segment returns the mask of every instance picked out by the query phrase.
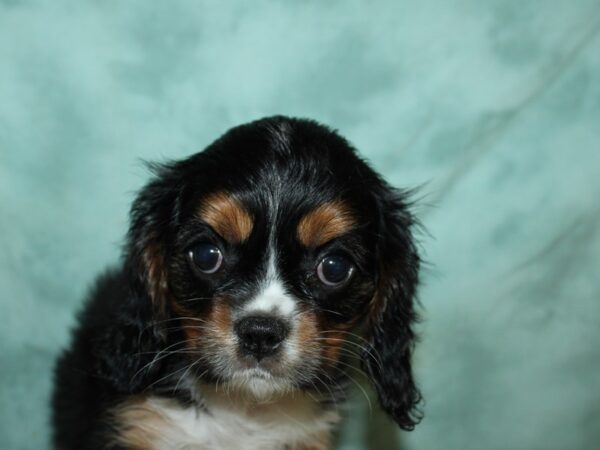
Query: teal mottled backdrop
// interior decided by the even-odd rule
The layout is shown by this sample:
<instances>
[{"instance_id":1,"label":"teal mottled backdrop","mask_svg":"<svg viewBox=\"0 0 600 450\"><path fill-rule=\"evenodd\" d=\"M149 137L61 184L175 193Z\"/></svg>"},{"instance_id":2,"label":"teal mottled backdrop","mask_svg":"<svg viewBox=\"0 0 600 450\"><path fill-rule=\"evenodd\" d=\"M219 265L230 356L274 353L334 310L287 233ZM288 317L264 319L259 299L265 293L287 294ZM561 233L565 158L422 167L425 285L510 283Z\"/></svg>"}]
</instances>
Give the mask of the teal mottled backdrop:
<instances>
[{"instance_id":1,"label":"teal mottled backdrop","mask_svg":"<svg viewBox=\"0 0 600 450\"><path fill-rule=\"evenodd\" d=\"M600 2L591 0L331 1L45 1L0 0L0 450L48 449L48 399L53 359L66 342L74 314L95 274L116 260L126 226L128 205L148 175L138 161L182 157L198 150L233 125L275 113L311 117L340 129L394 185L422 186L419 213L430 234L420 236L427 266L421 291L423 321L416 365L426 399L424 420L415 432L398 434L357 395L341 440L343 449L466 450L592 450L600 448Z\"/></svg>"}]
</instances>

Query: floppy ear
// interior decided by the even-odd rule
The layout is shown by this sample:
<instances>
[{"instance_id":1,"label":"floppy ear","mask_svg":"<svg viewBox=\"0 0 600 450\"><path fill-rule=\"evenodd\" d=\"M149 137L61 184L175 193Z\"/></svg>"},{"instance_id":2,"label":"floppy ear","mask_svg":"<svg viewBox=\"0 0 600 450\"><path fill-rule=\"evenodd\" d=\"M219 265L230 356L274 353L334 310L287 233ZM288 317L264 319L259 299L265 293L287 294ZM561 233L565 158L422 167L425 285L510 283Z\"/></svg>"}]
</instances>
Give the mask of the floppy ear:
<instances>
[{"instance_id":1,"label":"floppy ear","mask_svg":"<svg viewBox=\"0 0 600 450\"><path fill-rule=\"evenodd\" d=\"M144 298L152 307L153 318L155 322L166 318L167 304L169 294L166 267L166 239L178 219L179 211L180 184L177 165L150 165L151 169L155 175L155 179L148 184L138 195L132 206L130 216L130 224L125 251L125 265L132 287L139 296Z\"/></svg>"},{"instance_id":2,"label":"floppy ear","mask_svg":"<svg viewBox=\"0 0 600 450\"><path fill-rule=\"evenodd\" d=\"M363 365L377 393L381 406L395 421L402 429L411 430L421 420L422 414L417 408L422 397L414 381L411 364L411 358L416 336L412 327L417 318L413 305L420 263L411 231L415 221L407 209L407 194L392 189L384 185L382 189L376 196L379 212L378 241L377 245L378 273L377 289L371 308L367 332L369 344L363 354Z\"/></svg>"},{"instance_id":3,"label":"floppy ear","mask_svg":"<svg viewBox=\"0 0 600 450\"><path fill-rule=\"evenodd\" d=\"M177 217L179 185L174 166L157 166L152 168L156 178L140 191L131 209L130 226L124 251L123 272L111 283L120 285L111 292L98 294L104 302L110 301L114 303L109 320L97 334L94 344L98 375L110 381L112 386L119 391L129 393L140 391L160 369L161 361L154 356L165 346L165 336L162 330L167 327L165 323L169 291L165 263L165 239Z\"/></svg>"}]
</instances>

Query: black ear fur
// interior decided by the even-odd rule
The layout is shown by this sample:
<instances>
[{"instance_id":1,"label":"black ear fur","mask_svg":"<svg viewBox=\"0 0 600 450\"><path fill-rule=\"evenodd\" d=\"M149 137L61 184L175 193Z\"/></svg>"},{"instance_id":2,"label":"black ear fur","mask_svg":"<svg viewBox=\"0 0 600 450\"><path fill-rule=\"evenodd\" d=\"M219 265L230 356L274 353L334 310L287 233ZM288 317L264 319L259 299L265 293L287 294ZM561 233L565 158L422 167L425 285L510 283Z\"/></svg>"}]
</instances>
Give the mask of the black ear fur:
<instances>
[{"instance_id":1,"label":"black ear fur","mask_svg":"<svg viewBox=\"0 0 600 450\"><path fill-rule=\"evenodd\" d=\"M179 188L176 166L152 166L155 178L140 191L131 209L130 226L124 250L123 272L116 278L100 281L96 296L106 303L107 299L117 298L107 315L111 318L95 335L93 352L96 356L98 376L109 380L118 391L130 393L143 389L152 375L160 370L161 359L154 356L164 347L164 334L168 288L165 264L165 244L164 239L177 217Z\"/></svg>"},{"instance_id":2,"label":"black ear fur","mask_svg":"<svg viewBox=\"0 0 600 450\"><path fill-rule=\"evenodd\" d=\"M368 331L370 345L363 354L363 366L368 374L376 390L381 406L395 421L402 429L411 430L423 417L417 406L421 400L421 395L415 383L412 371L411 360L415 339L415 334L412 328L417 318L414 308L414 300L420 263L411 230L415 222L407 207L407 195L384 185L376 197L379 208L379 223L377 253L379 268L377 292L373 303Z\"/></svg>"},{"instance_id":3,"label":"black ear fur","mask_svg":"<svg viewBox=\"0 0 600 450\"><path fill-rule=\"evenodd\" d=\"M144 294L153 306L156 319L165 317L168 292L166 269L166 246L165 240L177 222L180 208L179 204L181 193L180 164L148 165L155 175L154 180L144 187L138 195L132 206L130 216L130 224L125 251L125 265L132 285L140 295Z\"/></svg>"}]
</instances>

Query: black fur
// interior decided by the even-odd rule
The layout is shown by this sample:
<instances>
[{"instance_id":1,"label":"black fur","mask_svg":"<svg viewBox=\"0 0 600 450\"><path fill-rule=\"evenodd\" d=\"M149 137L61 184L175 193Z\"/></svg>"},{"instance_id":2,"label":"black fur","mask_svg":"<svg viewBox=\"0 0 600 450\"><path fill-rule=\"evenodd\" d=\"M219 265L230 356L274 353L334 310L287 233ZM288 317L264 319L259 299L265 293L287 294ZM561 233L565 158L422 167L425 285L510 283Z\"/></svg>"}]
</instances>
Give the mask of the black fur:
<instances>
[{"instance_id":1,"label":"black fur","mask_svg":"<svg viewBox=\"0 0 600 450\"><path fill-rule=\"evenodd\" d=\"M417 319L413 302L418 281L418 272L420 263L411 232L415 220L408 211L405 196L388 188L379 193L378 199L380 206L380 241L378 245L378 259L380 267L378 289L381 304L369 332L371 336L370 346L363 354L363 366L367 371L376 390L382 407L403 429L410 430L422 419L422 414L417 408L422 396L415 385L411 364L411 358L416 336L411 326ZM370 355L377 355L376 359Z\"/></svg>"},{"instance_id":2,"label":"black fur","mask_svg":"<svg viewBox=\"0 0 600 450\"><path fill-rule=\"evenodd\" d=\"M412 235L414 220L408 209L407 195L390 187L362 160L342 137L314 121L272 117L234 128L201 152L179 162L153 166L155 178L142 190L132 206L130 227L120 266L100 277L80 317L70 348L60 358L56 368L53 407L54 444L62 450L107 448L113 428L108 416L109 410L132 395L149 393L177 398L181 402L196 402L196 397L169 375L190 362L182 356L162 354L184 338L171 304L201 297L208 300L189 303L199 317L212 307L212 295L226 292L235 307L256 292L264 261L268 227L274 226L285 286L333 327L344 322L362 326L371 346L363 353L363 365L376 390L383 409L404 429L412 429L421 417L417 409L420 398L411 370L411 353L416 339L412 328L416 318L413 301L418 280L419 260ZM303 248L289 231L294 230L300 218L315 206L341 197L356 211L361 226L354 233L314 251ZM231 246L195 218L199 199L216 190L234 193L254 217L254 230L244 246ZM352 255L359 270L347 288L337 292L322 286L310 271L315 257L331 249ZM220 243L231 257L222 274L209 278L191 277L184 251L200 237ZM219 376L208 363L201 372L206 383ZM281 205L276 216L265 214L276 197ZM342 365L329 378L333 383L345 377ZM315 384L305 383L303 389L311 390Z\"/></svg>"}]
</instances>

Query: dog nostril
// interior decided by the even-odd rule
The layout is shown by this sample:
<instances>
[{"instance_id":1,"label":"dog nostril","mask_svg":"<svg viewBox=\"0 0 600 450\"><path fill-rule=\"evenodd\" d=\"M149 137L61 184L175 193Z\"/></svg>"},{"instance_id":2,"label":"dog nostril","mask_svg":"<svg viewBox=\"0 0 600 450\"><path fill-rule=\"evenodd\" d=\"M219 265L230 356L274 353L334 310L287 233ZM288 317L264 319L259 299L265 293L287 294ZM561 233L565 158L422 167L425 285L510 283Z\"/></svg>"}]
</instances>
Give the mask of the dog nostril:
<instances>
[{"instance_id":1,"label":"dog nostril","mask_svg":"<svg viewBox=\"0 0 600 450\"><path fill-rule=\"evenodd\" d=\"M271 317L261 316L254 316L241 319L235 326L235 330L240 340L240 346L244 351L253 355L259 360L274 353L289 333L289 329L287 325L283 320Z\"/></svg>"}]
</instances>

